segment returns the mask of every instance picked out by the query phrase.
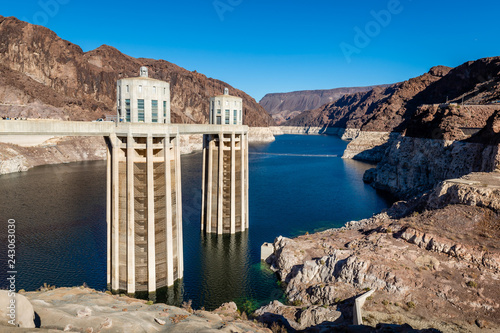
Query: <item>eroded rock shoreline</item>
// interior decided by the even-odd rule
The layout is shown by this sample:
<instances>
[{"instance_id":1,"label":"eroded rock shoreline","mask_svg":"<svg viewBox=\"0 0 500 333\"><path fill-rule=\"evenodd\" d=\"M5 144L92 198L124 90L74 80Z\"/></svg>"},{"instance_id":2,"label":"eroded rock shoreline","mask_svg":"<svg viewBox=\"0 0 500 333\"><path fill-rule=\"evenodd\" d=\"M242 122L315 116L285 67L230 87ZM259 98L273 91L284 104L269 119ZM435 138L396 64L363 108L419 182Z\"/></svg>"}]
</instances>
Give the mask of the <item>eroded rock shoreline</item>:
<instances>
[{"instance_id":1,"label":"eroded rock shoreline","mask_svg":"<svg viewBox=\"0 0 500 333\"><path fill-rule=\"evenodd\" d=\"M460 179L443 182L428 194L411 202L401 202L384 212L369 219L347 223L345 227L290 239L279 237L274 241L274 253L268 260L284 285L290 305L272 304L258 311L283 315L282 322L290 328L301 330L317 326L319 317L325 323L318 325L326 331L338 329L344 325L352 322L353 298L370 289L377 290L365 304L363 314L366 324L373 326L382 323L401 324L406 323L417 329L433 328L443 332L473 332L481 330L496 332L500 326L500 288L500 248L498 244L500 233L500 219L498 201L500 197L500 173L475 173ZM306 321L301 314L316 308L328 309Z\"/></svg>"}]
</instances>

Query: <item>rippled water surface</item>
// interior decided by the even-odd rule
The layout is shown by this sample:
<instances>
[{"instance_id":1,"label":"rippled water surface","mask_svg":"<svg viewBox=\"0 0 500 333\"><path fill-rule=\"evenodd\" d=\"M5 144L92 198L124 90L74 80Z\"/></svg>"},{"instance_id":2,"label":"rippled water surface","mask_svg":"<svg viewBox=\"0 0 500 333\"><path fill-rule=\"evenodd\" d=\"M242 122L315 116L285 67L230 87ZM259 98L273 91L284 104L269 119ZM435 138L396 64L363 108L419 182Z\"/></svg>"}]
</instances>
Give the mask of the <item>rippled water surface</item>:
<instances>
[{"instance_id":1,"label":"rippled water surface","mask_svg":"<svg viewBox=\"0 0 500 333\"><path fill-rule=\"evenodd\" d=\"M202 155L198 153L182 156L183 216L185 264L184 280L173 291L185 300L192 299L194 307L214 308L227 301L233 300L246 309L251 309L272 299L279 299L283 296L274 275L265 264L260 264L260 247L263 242L272 241L279 235L290 236L340 226L347 221L366 218L388 206L390 201L362 182L363 171L372 166L359 162L340 159L346 143L333 136L279 136L273 144L251 145L249 158L250 178L250 230L231 236L204 235L200 231L201 178ZM86 284L100 290L106 289L106 240L105 161L37 167L27 172L0 176L0 228L1 244L6 244L7 219L16 219L17 275L16 285L18 289L35 290L45 283L57 286L72 286ZM5 245L0 251L0 288L6 288L6 259L7 249ZM179 298L169 300L179 302Z\"/></svg>"}]
</instances>

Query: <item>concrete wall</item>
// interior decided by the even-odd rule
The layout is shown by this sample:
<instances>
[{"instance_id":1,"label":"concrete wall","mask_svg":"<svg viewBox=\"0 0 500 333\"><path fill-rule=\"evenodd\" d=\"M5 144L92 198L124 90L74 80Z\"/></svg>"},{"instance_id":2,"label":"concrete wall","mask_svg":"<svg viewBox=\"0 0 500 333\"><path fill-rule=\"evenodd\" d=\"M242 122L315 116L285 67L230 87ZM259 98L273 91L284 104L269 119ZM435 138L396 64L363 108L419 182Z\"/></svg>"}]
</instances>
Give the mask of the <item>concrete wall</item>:
<instances>
[{"instance_id":1,"label":"concrete wall","mask_svg":"<svg viewBox=\"0 0 500 333\"><path fill-rule=\"evenodd\" d=\"M122 135L127 135L130 133L136 136L158 135L159 136L169 133L190 134L215 134L226 131L244 132L248 132L248 126L244 125L231 125L230 129L227 125L191 124L181 124L131 123L97 122L42 120L28 120L24 121L4 120L0 120L0 135L40 135L63 136L110 136L111 134Z\"/></svg>"}]
</instances>

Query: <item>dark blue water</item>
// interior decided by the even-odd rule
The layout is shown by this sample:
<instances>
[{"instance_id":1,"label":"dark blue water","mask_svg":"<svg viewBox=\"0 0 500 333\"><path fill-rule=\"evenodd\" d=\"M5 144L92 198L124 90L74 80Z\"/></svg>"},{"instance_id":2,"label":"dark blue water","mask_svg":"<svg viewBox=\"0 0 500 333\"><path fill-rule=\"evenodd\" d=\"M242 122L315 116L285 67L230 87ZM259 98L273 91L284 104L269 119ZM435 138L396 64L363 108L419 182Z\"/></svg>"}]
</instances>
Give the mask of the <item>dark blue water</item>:
<instances>
[{"instance_id":1,"label":"dark blue water","mask_svg":"<svg viewBox=\"0 0 500 333\"><path fill-rule=\"evenodd\" d=\"M387 207L391 202L362 182L362 174L370 165L340 158L347 144L334 136L306 136L284 135L271 144L251 145L249 158L250 182L250 229L243 233L222 236L201 234L200 229L201 177L202 157L200 153L182 156L183 214L185 266L184 280L176 289L185 300L192 299L194 307L211 309L227 301L236 301L240 307L250 310L273 299L281 299L283 295L274 275L260 260L260 247L263 242L272 242L278 235L291 236L341 226L348 221L365 218ZM72 286L86 284L101 291L106 288L105 162L84 162L64 165L37 167L25 173L0 176L0 244L6 244L7 221L10 217L16 220L17 250L17 289L35 290L45 283L58 286ZM5 287L7 248L0 250L0 289Z\"/></svg>"}]
</instances>

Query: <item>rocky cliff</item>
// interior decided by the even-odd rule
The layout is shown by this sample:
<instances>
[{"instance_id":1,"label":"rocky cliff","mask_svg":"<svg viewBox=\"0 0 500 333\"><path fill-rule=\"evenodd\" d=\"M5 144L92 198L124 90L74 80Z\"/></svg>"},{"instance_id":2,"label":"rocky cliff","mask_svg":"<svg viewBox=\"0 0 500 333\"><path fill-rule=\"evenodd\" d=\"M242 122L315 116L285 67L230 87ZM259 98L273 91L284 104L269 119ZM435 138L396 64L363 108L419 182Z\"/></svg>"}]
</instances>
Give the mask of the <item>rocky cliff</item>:
<instances>
[{"instance_id":1,"label":"rocky cliff","mask_svg":"<svg viewBox=\"0 0 500 333\"><path fill-rule=\"evenodd\" d=\"M97 137L88 137L84 138L72 137L63 138L55 137L46 140L38 144L26 146L0 142L0 175L9 173L26 171L31 168L40 165L65 163L88 160L102 160L106 158L106 146L103 138Z\"/></svg>"},{"instance_id":2,"label":"rocky cliff","mask_svg":"<svg viewBox=\"0 0 500 333\"><path fill-rule=\"evenodd\" d=\"M393 142L401 137L400 133L396 132L377 132L354 130L351 129L346 131L342 137L345 140L351 140L343 154L342 158L349 159L353 159L375 163L380 162L384 156L388 148Z\"/></svg>"},{"instance_id":3,"label":"rocky cliff","mask_svg":"<svg viewBox=\"0 0 500 333\"><path fill-rule=\"evenodd\" d=\"M366 87L360 87L340 88L325 90L313 90L299 91L284 93L274 93L266 94L258 103L272 115L277 124L281 124L299 115L304 111L317 109L323 105L334 102L345 95L368 91L374 88L374 86L370 86Z\"/></svg>"},{"instance_id":4,"label":"rocky cliff","mask_svg":"<svg viewBox=\"0 0 500 333\"><path fill-rule=\"evenodd\" d=\"M463 178L444 182L429 194L411 202L400 202L387 211L366 220L348 223L346 227L303 236L293 239L278 237L274 243L274 253L268 260L277 272L285 287L290 305L272 303L259 311L264 320L273 314L283 322L293 328L314 326L316 330L338 329L352 321L353 298L372 288L375 292L363 306L363 323L374 326L381 323L408 324L417 329L433 328L443 332L475 332L481 328L488 332L493 332L499 327L500 291L497 287L500 270L500 251L497 246L500 235L500 191L500 173L475 173ZM327 317L326 323L317 325L317 318ZM318 308L324 308L314 316L310 312Z\"/></svg>"},{"instance_id":5,"label":"rocky cliff","mask_svg":"<svg viewBox=\"0 0 500 333\"><path fill-rule=\"evenodd\" d=\"M368 170L363 179L377 188L389 191L399 197L406 198L419 194L431 188L441 181L447 179L460 177L471 172L490 172L499 169L500 163L499 145L488 145L481 143L475 143L406 137L402 137L391 142L384 156L375 169Z\"/></svg>"},{"instance_id":6,"label":"rocky cliff","mask_svg":"<svg viewBox=\"0 0 500 333\"><path fill-rule=\"evenodd\" d=\"M429 72L410 80L385 87L377 87L369 91L344 96L338 100L311 111L304 112L299 116L285 123L286 126L308 126L356 128L367 131L391 131L400 129L401 125L410 118L416 107L425 101L418 96L433 83L438 81L447 74L450 68L439 66L432 68Z\"/></svg>"},{"instance_id":7,"label":"rocky cliff","mask_svg":"<svg viewBox=\"0 0 500 333\"><path fill-rule=\"evenodd\" d=\"M345 128L342 137L350 141L343 157L375 162L384 161L377 171L393 163L397 156L390 155L387 149L400 145L401 140L395 140L402 135L406 137L454 141L487 145L495 145L499 143L500 119L500 57L493 57L465 63L453 69L441 66L435 67L423 75L383 89L377 88L367 92L347 95L333 103L327 104L315 110L305 112L284 124L293 128L320 128L324 131L330 128ZM397 193L414 192L410 187L430 188L438 181L446 178L446 173L450 176L459 176L472 171L486 171L490 169L478 166L456 169L460 163L460 156L454 156L454 164L448 165L449 171L432 171L432 167L423 165L424 160L411 160L387 172L381 171L380 176L374 184ZM433 144L428 141L430 151L444 161L450 161L449 148L438 150L437 146L447 147L450 145L441 143ZM415 176L422 173L418 169L425 169L429 176L419 176L421 183L416 180L408 183L398 178ZM391 175L390 172L402 172L406 167L410 171L405 175ZM372 179L375 174L371 170L366 179ZM468 156L463 155L464 163L469 165ZM409 151L413 148L402 145L401 149ZM403 152L393 148L391 154ZM401 161L409 156L405 155L400 157ZM427 149L421 145L420 150Z\"/></svg>"},{"instance_id":8,"label":"rocky cliff","mask_svg":"<svg viewBox=\"0 0 500 333\"><path fill-rule=\"evenodd\" d=\"M442 105L448 102L447 106L454 103L469 105L484 105L500 101L500 57L491 57L468 62L454 68L440 66L434 67L427 73L415 78L384 88L378 87L366 92L347 95L332 103L327 104L314 110L305 112L284 124L294 126L305 126L357 128L366 131L374 131L387 132L395 131L402 132L408 128L408 133L412 136L421 136L425 134L427 127L418 126L423 121L435 125L441 121L443 117L452 122L461 117L460 121L464 126L474 127L477 115L479 121L486 115L487 119L491 114L491 110L478 108L471 110L465 108L458 112L459 106L447 114L424 111L419 113L416 111L423 105L431 105L436 104L436 108L443 109Z\"/></svg>"}]
</instances>

